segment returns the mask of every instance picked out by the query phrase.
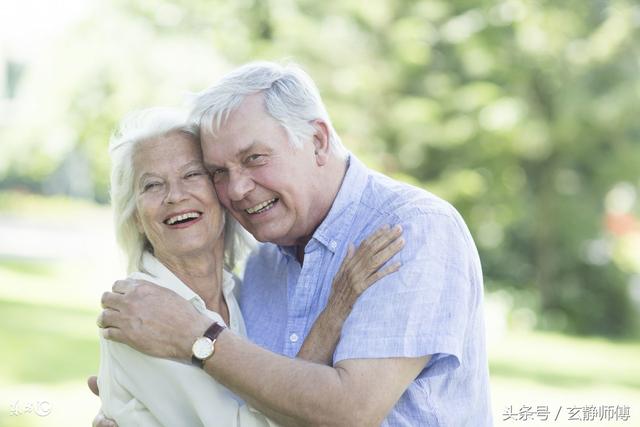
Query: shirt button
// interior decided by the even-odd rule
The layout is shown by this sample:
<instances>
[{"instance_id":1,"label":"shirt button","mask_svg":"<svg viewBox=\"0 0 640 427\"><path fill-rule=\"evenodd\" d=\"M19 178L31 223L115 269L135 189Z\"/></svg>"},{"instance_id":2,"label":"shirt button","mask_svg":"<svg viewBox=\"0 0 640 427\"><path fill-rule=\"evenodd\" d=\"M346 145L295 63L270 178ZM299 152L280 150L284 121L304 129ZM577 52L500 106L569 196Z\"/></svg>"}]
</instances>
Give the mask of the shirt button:
<instances>
[{"instance_id":1,"label":"shirt button","mask_svg":"<svg viewBox=\"0 0 640 427\"><path fill-rule=\"evenodd\" d=\"M298 341L298 335L294 333L292 334L291 334L289 338L292 343L294 343Z\"/></svg>"},{"instance_id":2,"label":"shirt button","mask_svg":"<svg viewBox=\"0 0 640 427\"><path fill-rule=\"evenodd\" d=\"M330 243L330 248L334 250L337 248L337 242L334 240L333 239Z\"/></svg>"}]
</instances>

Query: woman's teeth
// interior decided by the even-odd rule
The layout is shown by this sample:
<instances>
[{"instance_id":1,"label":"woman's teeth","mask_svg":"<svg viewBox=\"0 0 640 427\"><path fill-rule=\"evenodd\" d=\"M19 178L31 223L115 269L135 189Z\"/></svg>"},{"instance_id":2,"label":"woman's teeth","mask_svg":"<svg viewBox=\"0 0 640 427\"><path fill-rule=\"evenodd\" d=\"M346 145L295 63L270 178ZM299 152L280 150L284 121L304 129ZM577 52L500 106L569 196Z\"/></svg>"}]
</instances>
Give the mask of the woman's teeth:
<instances>
[{"instance_id":1,"label":"woman's teeth","mask_svg":"<svg viewBox=\"0 0 640 427\"><path fill-rule=\"evenodd\" d=\"M184 214L178 215L171 217L164 222L168 225L172 225L178 222L184 221L188 219L193 219L198 218L201 214L197 212L190 212Z\"/></svg>"},{"instance_id":2,"label":"woman's teeth","mask_svg":"<svg viewBox=\"0 0 640 427\"><path fill-rule=\"evenodd\" d=\"M271 208L275 203L278 199L277 198L273 198L273 199L268 200L257 205L251 208L245 209L245 211L249 214L261 213Z\"/></svg>"}]
</instances>

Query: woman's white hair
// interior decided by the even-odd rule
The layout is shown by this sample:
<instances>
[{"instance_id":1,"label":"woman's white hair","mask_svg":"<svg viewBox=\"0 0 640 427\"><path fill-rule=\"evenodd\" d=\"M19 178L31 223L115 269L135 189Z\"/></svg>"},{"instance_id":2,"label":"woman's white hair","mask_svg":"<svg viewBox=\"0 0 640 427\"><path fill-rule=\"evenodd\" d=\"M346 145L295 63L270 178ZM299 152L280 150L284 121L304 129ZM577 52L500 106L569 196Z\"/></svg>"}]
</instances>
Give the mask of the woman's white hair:
<instances>
[{"instance_id":1,"label":"woman's white hair","mask_svg":"<svg viewBox=\"0 0 640 427\"><path fill-rule=\"evenodd\" d=\"M136 199L135 172L133 166L133 159L140 143L176 132L181 133L199 143L198 128L187 121L187 115L180 110L165 108L152 108L132 113L126 116L110 140L109 151L112 163L110 192L113 211L116 239L127 259L127 273L143 270L142 257L145 250L153 253L153 249L147 237L139 231L136 222ZM252 245L252 240L247 233L225 209L224 216L225 226L224 257L225 267L230 270L234 268L237 258L246 255Z\"/></svg>"},{"instance_id":2,"label":"woman's white hair","mask_svg":"<svg viewBox=\"0 0 640 427\"><path fill-rule=\"evenodd\" d=\"M224 76L217 84L200 93L195 97L190 117L193 122L199 126L201 130L215 135L231 114L247 96L259 93L263 95L265 108L270 115L283 126L289 138L290 143L299 148L303 142L311 138L315 131L313 120L321 119L327 124L329 132L329 143L333 151L342 158L347 157L347 152L334 128L314 82L300 67L294 64L281 65L273 62L253 62L242 66Z\"/></svg>"}]
</instances>

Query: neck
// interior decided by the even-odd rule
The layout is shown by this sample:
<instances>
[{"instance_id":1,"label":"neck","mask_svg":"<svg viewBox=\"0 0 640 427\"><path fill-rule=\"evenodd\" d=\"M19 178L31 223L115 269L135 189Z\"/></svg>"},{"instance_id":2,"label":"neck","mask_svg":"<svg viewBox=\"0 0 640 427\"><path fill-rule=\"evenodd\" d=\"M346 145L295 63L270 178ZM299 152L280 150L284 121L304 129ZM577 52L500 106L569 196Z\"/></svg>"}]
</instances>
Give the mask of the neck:
<instances>
[{"instance_id":1,"label":"neck","mask_svg":"<svg viewBox=\"0 0 640 427\"><path fill-rule=\"evenodd\" d=\"M164 256L164 254L156 254L156 257L175 275L185 284L199 296L203 299L208 310L214 311L221 315L226 323L229 324L229 315L227 306L223 294L222 286L223 280L223 246L219 243L214 250L199 251L196 253L185 256L178 257Z\"/></svg>"},{"instance_id":2,"label":"neck","mask_svg":"<svg viewBox=\"0 0 640 427\"><path fill-rule=\"evenodd\" d=\"M316 188L314 190L318 196L316 205L313 210L317 213L316 224L310 234L297 240L295 244L296 257L301 265L304 260L304 250L307 244L311 239L316 230L320 226L327 216L331 209L339 191L347 171L347 160L339 157L331 157L331 159L324 168L322 179L318 181Z\"/></svg>"}]
</instances>

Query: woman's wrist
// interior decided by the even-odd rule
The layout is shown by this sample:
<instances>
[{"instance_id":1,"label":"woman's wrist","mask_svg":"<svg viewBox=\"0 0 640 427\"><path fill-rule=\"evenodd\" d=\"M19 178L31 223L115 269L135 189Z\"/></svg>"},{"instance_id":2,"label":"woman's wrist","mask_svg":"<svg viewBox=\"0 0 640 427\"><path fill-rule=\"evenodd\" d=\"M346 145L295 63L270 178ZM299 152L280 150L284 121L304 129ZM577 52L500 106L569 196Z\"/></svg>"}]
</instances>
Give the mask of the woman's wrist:
<instances>
[{"instance_id":1,"label":"woman's wrist","mask_svg":"<svg viewBox=\"0 0 640 427\"><path fill-rule=\"evenodd\" d=\"M357 298L358 297L351 292L345 292L341 292L332 294L326 307L327 313L333 318L340 320L340 325L348 317L352 310L354 304Z\"/></svg>"}]
</instances>

